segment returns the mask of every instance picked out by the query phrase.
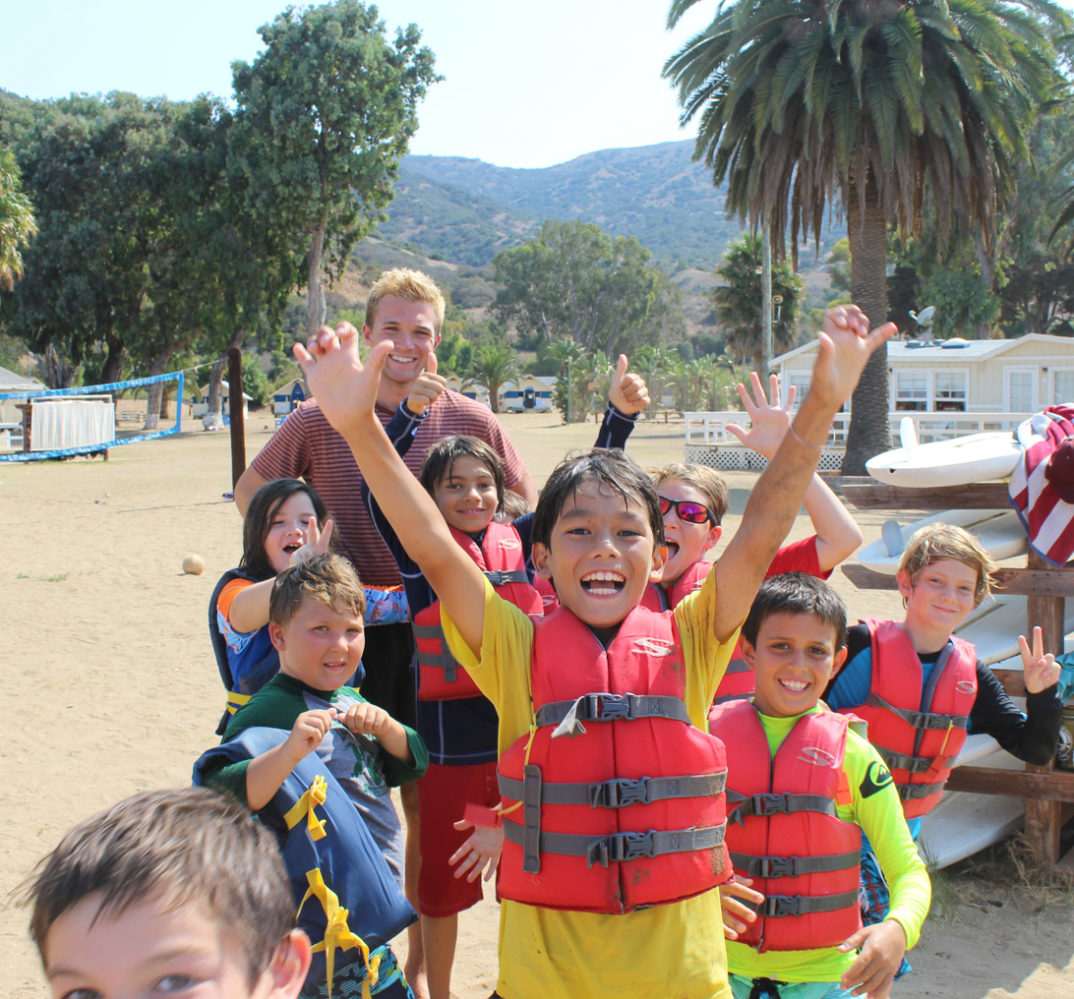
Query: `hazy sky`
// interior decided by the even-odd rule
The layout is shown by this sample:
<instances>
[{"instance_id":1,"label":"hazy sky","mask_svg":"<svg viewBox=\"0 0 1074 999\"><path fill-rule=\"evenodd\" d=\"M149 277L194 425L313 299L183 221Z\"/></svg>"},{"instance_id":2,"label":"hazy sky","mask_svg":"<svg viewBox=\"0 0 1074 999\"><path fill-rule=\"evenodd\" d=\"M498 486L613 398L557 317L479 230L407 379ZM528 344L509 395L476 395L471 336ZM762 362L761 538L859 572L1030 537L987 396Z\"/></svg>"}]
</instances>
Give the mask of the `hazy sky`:
<instances>
[{"instance_id":1,"label":"hazy sky","mask_svg":"<svg viewBox=\"0 0 1074 999\"><path fill-rule=\"evenodd\" d=\"M563 162L590 151L694 137L695 131L679 129L676 95L660 75L662 63L715 13L716 0L699 5L673 34L665 29L668 0L384 0L376 5L392 34L401 23L416 22L444 80L433 86L419 109L420 127L410 146L414 153L475 157L501 166L538 167ZM3 57L0 61L0 88L35 99L124 90L144 97L165 96L178 102L205 92L230 98L232 60L252 61L263 46L256 30L288 6L283 0L51 0L34 4L7 1L0 17Z\"/></svg>"}]
</instances>

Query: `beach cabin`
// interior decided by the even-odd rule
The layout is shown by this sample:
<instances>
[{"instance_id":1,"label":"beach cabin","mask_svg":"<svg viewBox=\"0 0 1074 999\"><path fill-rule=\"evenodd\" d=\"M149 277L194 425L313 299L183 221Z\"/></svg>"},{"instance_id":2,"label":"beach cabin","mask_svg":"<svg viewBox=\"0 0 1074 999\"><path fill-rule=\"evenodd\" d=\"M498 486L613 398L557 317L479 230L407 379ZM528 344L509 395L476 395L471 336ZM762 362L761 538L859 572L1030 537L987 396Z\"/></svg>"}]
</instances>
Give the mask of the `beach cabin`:
<instances>
[{"instance_id":1,"label":"beach cabin","mask_svg":"<svg viewBox=\"0 0 1074 999\"><path fill-rule=\"evenodd\" d=\"M547 412L552 410L552 393L557 380L554 376L540 376L528 375L515 381L505 384L500 390L500 411L505 412Z\"/></svg>"},{"instance_id":2,"label":"beach cabin","mask_svg":"<svg viewBox=\"0 0 1074 999\"><path fill-rule=\"evenodd\" d=\"M26 399L0 399L0 451L23 450L23 411L18 408L19 403L25 404ZM48 386L36 378L11 371L0 366L0 394L10 392L40 391L47 390Z\"/></svg>"},{"instance_id":3,"label":"beach cabin","mask_svg":"<svg viewBox=\"0 0 1074 999\"><path fill-rule=\"evenodd\" d=\"M464 380L456 375L446 377L446 387L486 406L490 406L489 395L487 389L468 380Z\"/></svg>"},{"instance_id":4,"label":"beach cabin","mask_svg":"<svg viewBox=\"0 0 1074 999\"><path fill-rule=\"evenodd\" d=\"M192 417L197 418L204 417L208 411L208 401L209 387L206 385L197 389L197 394L192 407ZM222 398L222 412L225 416L229 415L229 384L227 380L223 380L221 384ZM243 397L242 414L244 422L248 417L248 403L252 400L252 396L244 392Z\"/></svg>"},{"instance_id":5,"label":"beach cabin","mask_svg":"<svg viewBox=\"0 0 1074 999\"><path fill-rule=\"evenodd\" d=\"M297 377L273 390L273 414L278 417L285 417L310 395L303 379Z\"/></svg>"}]
</instances>

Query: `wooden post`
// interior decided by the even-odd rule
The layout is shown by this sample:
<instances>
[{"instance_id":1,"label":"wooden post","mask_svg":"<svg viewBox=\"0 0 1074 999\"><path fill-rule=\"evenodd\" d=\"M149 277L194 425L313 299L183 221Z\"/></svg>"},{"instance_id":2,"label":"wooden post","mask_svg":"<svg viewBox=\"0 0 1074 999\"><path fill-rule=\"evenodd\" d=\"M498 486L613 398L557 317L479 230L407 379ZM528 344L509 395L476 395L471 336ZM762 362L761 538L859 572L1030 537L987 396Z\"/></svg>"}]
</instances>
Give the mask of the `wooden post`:
<instances>
[{"instance_id":1,"label":"wooden post","mask_svg":"<svg viewBox=\"0 0 1074 999\"><path fill-rule=\"evenodd\" d=\"M229 372L228 376L229 386L229 408L232 467L232 481L233 489L246 467L243 409L242 357L240 349L232 347L228 349Z\"/></svg>"},{"instance_id":2,"label":"wooden post","mask_svg":"<svg viewBox=\"0 0 1074 999\"><path fill-rule=\"evenodd\" d=\"M1025 799L1025 834L1031 848L1040 856L1053 864L1058 861L1060 853L1061 802L1055 800ZM1034 625L1041 627L1044 649L1061 655L1064 647L1064 598L1060 596L1041 596L1029 595L1027 599L1027 638L1031 639ZM1028 556L1027 567L1031 569L1049 569L1051 565L1031 550ZM1050 773L1053 769L1053 763L1045 767L1026 766L1027 772Z\"/></svg>"}]
</instances>

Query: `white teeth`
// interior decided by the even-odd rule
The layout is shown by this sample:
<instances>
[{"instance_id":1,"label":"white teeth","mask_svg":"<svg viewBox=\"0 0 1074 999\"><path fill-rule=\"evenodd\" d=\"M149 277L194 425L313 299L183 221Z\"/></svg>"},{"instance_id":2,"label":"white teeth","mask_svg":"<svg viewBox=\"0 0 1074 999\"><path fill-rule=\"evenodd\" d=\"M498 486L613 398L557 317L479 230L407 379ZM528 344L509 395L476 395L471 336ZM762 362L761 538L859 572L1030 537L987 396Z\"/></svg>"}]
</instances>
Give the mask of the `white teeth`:
<instances>
[{"instance_id":1,"label":"white teeth","mask_svg":"<svg viewBox=\"0 0 1074 999\"><path fill-rule=\"evenodd\" d=\"M397 355L391 354L388 356L394 361L401 363L410 363L414 362L417 358L405 357L401 357Z\"/></svg>"},{"instance_id":2,"label":"white teeth","mask_svg":"<svg viewBox=\"0 0 1074 999\"><path fill-rule=\"evenodd\" d=\"M587 574L582 581L602 581L621 582L625 579L621 574L609 571L600 571Z\"/></svg>"},{"instance_id":3,"label":"white teeth","mask_svg":"<svg viewBox=\"0 0 1074 999\"><path fill-rule=\"evenodd\" d=\"M780 680L781 685L791 691L798 692L805 690L809 685L809 683L805 681L801 681L782 679L784 680Z\"/></svg>"}]
</instances>

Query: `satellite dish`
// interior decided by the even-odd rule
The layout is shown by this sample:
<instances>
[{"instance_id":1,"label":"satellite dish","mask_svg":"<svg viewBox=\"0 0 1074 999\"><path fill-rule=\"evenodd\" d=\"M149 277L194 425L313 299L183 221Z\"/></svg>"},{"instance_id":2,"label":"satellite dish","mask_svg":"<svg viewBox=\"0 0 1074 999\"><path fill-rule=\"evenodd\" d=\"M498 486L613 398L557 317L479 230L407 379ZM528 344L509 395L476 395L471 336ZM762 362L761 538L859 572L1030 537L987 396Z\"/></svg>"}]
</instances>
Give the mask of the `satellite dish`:
<instances>
[{"instance_id":1,"label":"satellite dish","mask_svg":"<svg viewBox=\"0 0 1074 999\"><path fill-rule=\"evenodd\" d=\"M930 306L917 313L911 310L908 314L920 328L927 329L931 326L936 311L934 306Z\"/></svg>"}]
</instances>

